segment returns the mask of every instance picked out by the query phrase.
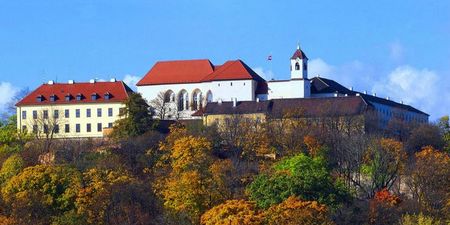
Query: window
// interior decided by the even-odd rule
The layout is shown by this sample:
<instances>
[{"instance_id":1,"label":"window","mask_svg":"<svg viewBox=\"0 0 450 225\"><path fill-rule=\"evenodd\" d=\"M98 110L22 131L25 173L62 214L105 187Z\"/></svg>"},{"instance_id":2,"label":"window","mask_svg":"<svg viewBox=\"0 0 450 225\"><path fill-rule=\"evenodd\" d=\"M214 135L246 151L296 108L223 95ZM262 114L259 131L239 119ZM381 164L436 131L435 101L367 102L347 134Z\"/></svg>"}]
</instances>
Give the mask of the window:
<instances>
[{"instance_id":1,"label":"window","mask_svg":"<svg viewBox=\"0 0 450 225\"><path fill-rule=\"evenodd\" d=\"M234 83L230 82L230 86L233 86L233 84Z\"/></svg>"},{"instance_id":2,"label":"window","mask_svg":"<svg viewBox=\"0 0 450 225\"><path fill-rule=\"evenodd\" d=\"M22 119L26 119L26 111L22 111Z\"/></svg>"},{"instance_id":3,"label":"window","mask_svg":"<svg viewBox=\"0 0 450 225\"><path fill-rule=\"evenodd\" d=\"M22 128L22 132L26 132L27 128L27 126L23 125Z\"/></svg>"},{"instance_id":4,"label":"window","mask_svg":"<svg viewBox=\"0 0 450 225\"><path fill-rule=\"evenodd\" d=\"M102 109L101 108L97 108L97 117L101 117L102 115Z\"/></svg>"},{"instance_id":5,"label":"window","mask_svg":"<svg viewBox=\"0 0 450 225\"><path fill-rule=\"evenodd\" d=\"M65 118L69 118L70 115L69 110L70 109L65 109L65 113L63 114L65 114Z\"/></svg>"},{"instance_id":6,"label":"window","mask_svg":"<svg viewBox=\"0 0 450 225\"><path fill-rule=\"evenodd\" d=\"M97 123L97 131L100 132L102 131L102 123Z\"/></svg>"},{"instance_id":7,"label":"window","mask_svg":"<svg viewBox=\"0 0 450 225\"><path fill-rule=\"evenodd\" d=\"M91 124L89 123L85 124L88 125L86 127L86 131L89 132L91 132Z\"/></svg>"},{"instance_id":8,"label":"window","mask_svg":"<svg viewBox=\"0 0 450 225\"><path fill-rule=\"evenodd\" d=\"M54 133L58 134L59 132L59 125L55 125L53 131L54 129Z\"/></svg>"},{"instance_id":9,"label":"window","mask_svg":"<svg viewBox=\"0 0 450 225\"><path fill-rule=\"evenodd\" d=\"M68 93L65 97L65 101L70 101L71 99L71 95L69 94Z\"/></svg>"},{"instance_id":10,"label":"window","mask_svg":"<svg viewBox=\"0 0 450 225\"><path fill-rule=\"evenodd\" d=\"M37 111L35 110L34 109L32 113L33 115L33 119L37 119Z\"/></svg>"},{"instance_id":11,"label":"window","mask_svg":"<svg viewBox=\"0 0 450 225\"><path fill-rule=\"evenodd\" d=\"M108 128L112 128L113 127L113 123L108 123Z\"/></svg>"},{"instance_id":12,"label":"window","mask_svg":"<svg viewBox=\"0 0 450 225\"><path fill-rule=\"evenodd\" d=\"M80 124L76 124L76 133L80 133Z\"/></svg>"},{"instance_id":13,"label":"window","mask_svg":"<svg viewBox=\"0 0 450 225\"><path fill-rule=\"evenodd\" d=\"M54 94L50 96L50 101L52 102L56 101L56 94L55 96Z\"/></svg>"},{"instance_id":14,"label":"window","mask_svg":"<svg viewBox=\"0 0 450 225\"><path fill-rule=\"evenodd\" d=\"M91 100L95 100L93 101L97 100L97 94L95 93L94 92L91 96Z\"/></svg>"},{"instance_id":15,"label":"window","mask_svg":"<svg viewBox=\"0 0 450 225\"><path fill-rule=\"evenodd\" d=\"M48 119L48 110L44 110L43 113L43 117L44 119Z\"/></svg>"},{"instance_id":16,"label":"window","mask_svg":"<svg viewBox=\"0 0 450 225\"><path fill-rule=\"evenodd\" d=\"M80 118L80 109L76 109L76 118Z\"/></svg>"},{"instance_id":17,"label":"window","mask_svg":"<svg viewBox=\"0 0 450 225\"><path fill-rule=\"evenodd\" d=\"M109 100L110 98L110 93L108 92L104 94L104 98L105 100Z\"/></svg>"},{"instance_id":18,"label":"window","mask_svg":"<svg viewBox=\"0 0 450 225\"><path fill-rule=\"evenodd\" d=\"M38 126L37 125L33 125L33 133L35 133L35 135L38 131Z\"/></svg>"},{"instance_id":19,"label":"window","mask_svg":"<svg viewBox=\"0 0 450 225\"><path fill-rule=\"evenodd\" d=\"M49 130L48 125L46 124L44 124L43 129L44 129L44 133L47 134L48 134Z\"/></svg>"},{"instance_id":20,"label":"window","mask_svg":"<svg viewBox=\"0 0 450 225\"><path fill-rule=\"evenodd\" d=\"M37 102L42 102L44 98L43 97L42 95L38 95L36 98Z\"/></svg>"},{"instance_id":21,"label":"window","mask_svg":"<svg viewBox=\"0 0 450 225\"><path fill-rule=\"evenodd\" d=\"M125 112L125 108L119 108L119 115L122 115L123 116Z\"/></svg>"},{"instance_id":22,"label":"window","mask_svg":"<svg viewBox=\"0 0 450 225\"><path fill-rule=\"evenodd\" d=\"M59 118L59 110L54 110L54 114L53 117L55 118Z\"/></svg>"},{"instance_id":23,"label":"window","mask_svg":"<svg viewBox=\"0 0 450 225\"><path fill-rule=\"evenodd\" d=\"M295 64L295 70L300 70L300 66L298 62Z\"/></svg>"},{"instance_id":24,"label":"window","mask_svg":"<svg viewBox=\"0 0 450 225\"><path fill-rule=\"evenodd\" d=\"M81 101L82 99L82 94L78 93L80 94L77 94L76 99L77 101Z\"/></svg>"},{"instance_id":25,"label":"window","mask_svg":"<svg viewBox=\"0 0 450 225\"><path fill-rule=\"evenodd\" d=\"M70 125L69 124L65 124L65 133L69 133L70 131Z\"/></svg>"},{"instance_id":26,"label":"window","mask_svg":"<svg viewBox=\"0 0 450 225\"><path fill-rule=\"evenodd\" d=\"M108 116L111 117L113 116L113 108L108 108Z\"/></svg>"},{"instance_id":27,"label":"window","mask_svg":"<svg viewBox=\"0 0 450 225\"><path fill-rule=\"evenodd\" d=\"M86 117L91 117L91 109L86 109Z\"/></svg>"}]
</instances>

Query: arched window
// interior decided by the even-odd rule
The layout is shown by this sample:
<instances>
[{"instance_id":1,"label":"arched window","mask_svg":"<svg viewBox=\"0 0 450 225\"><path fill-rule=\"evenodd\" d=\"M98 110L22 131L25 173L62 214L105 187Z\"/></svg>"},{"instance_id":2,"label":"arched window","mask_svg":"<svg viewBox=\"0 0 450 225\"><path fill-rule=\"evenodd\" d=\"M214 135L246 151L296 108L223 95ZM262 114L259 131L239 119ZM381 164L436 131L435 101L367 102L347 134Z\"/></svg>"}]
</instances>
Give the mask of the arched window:
<instances>
[{"instance_id":1,"label":"arched window","mask_svg":"<svg viewBox=\"0 0 450 225\"><path fill-rule=\"evenodd\" d=\"M213 101L213 96L211 91L208 91L206 97L206 102L208 103Z\"/></svg>"},{"instance_id":2,"label":"arched window","mask_svg":"<svg viewBox=\"0 0 450 225\"><path fill-rule=\"evenodd\" d=\"M166 103L170 102L174 102L175 100L175 95L172 90L169 90L165 92L164 97L164 102Z\"/></svg>"},{"instance_id":3,"label":"arched window","mask_svg":"<svg viewBox=\"0 0 450 225\"><path fill-rule=\"evenodd\" d=\"M300 66L298 62L295 64L295 70L300 70Z\"/></svg>"},{"instance_id":4,"label":"arched window","mask_svg":"<svg viewBox=\"0 0 450 225\"><path fill-rule=\"evenodd\" d=\"M198 89L196 89L192 94L192 110L198 110L202 108L202 101L203 99L201 91Z\"/></svg>"},{"instance_id":5,"label":"arched window","mask_svg":"<svg viewBox=\"0 0 450 225\"><path fill-rule=\"evenodd\" d=\"M179 111L188 110L189 102L188 98L188 94L186 90L181 90L178 95L178 109Z\"/></svg>"}]
</instances>

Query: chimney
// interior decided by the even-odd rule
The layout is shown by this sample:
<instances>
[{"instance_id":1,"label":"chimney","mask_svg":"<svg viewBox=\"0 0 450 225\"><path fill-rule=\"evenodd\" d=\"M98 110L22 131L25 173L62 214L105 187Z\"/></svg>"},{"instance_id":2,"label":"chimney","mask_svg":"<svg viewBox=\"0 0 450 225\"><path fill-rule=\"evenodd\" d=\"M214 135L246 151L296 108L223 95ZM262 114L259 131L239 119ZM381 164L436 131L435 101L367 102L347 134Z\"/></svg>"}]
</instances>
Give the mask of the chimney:
<instances>
[{"instance_id":1,"label":"chimney","mask_svg":"<svg viewBox=\"0 0 450 225\"><path fill-rule=\"evenodd\" d=\"M218 99L218 104L221 105L222 103L222 99Z\"/></svg>"},{"instance_id":2,"label":"chimney","mask_svg":"<svg viewBox=\"0 0 450 225\"><path fill-rule=\"evenodd\" d=\"M404 104L403 100L399 103Z\"/></svg>"},{"instance_id":3,"label":"chimney","mask_svg":"<svg viewBox=\"0 0 450 225\"><path fill-rule=\"evenodd\" d=\"M112 78L111 77L110 82L116 82L116 78Z\"/></svg>"},{"instance_id":4,"label":"chimney","mask_svg":"<svg viewBox=\"0 0 450 225\"><path fill-rule=\"evenodd\" d=\"M356 93L356 96L360 96L360 93Z\"/></svg>"},{"instance_id":5,"label":"chimney","mask_svg":"<svg viewBox=\"0 0 450 225\"><path fill-rule=\"evenodd\" d=\"M376 96L376 93L374 91L373 96L377 97Z\"/></svg>"},{"instance_id":6,"label":"chimney","mask_svg":"<svg viewBox=\"0 0 450 225\"><path fill-rule=\"evenodd\" d=\"M353 91L353 86L352 87L351 85L350 90Z\"/></svg>"},{"instance_id":7,"label":"chimney","mask_svg":"<svg viewBox=\"0 0 450 225\"><path fill-rule=\"evenodd\" d=\"M68 84L74 84L74 80L68 80Z\"/></svg>"},{"instance_id":8,"label":"chimney","mask_svg":"<svg viewBox=\"0 0 450 225\"><path fill-rule=\"evenodd\" d=\"M237 98L233 98L233 107L236 107L237 103Z\"/></svg>"},{"instance_id":9,"label":"chimney","mask_svg":"<svg viewBox=\"0 0 450 225\"><path fill-rule=\"evenodd\" d=\"M54 81L53 80L49 80L48 83L49 85L53 85L54 83Z\"/></svg>"},{"instance_id":10,"label":"chimney","mask_svg":"<svg viewBox=\"0 0 450 225\"><path fill-rule=\"evenodd\" d=\"M256 102L260 102L260 100L257 96L256 101Z\"/></svg>"},{"instance_id":11,"label":"chimney","mask_svg":"<svg viewBox=\"0 0 450 225\"><path fill-rule=\"evenodd\" d=\"M96 83L96 80L94 79L90 79L90 83Z\"/></svg>"},{"instance_id":12,"label":"chimney","mask_svg":"<svg viewBox=\"0 0 450 225\"><path fill-rule=\"evenodd\" d=\"M362 92L365 94L367 94L367 91Z\"/></svg>"},{"instance_id":13,"label":"chimney","mask_svg":"<svg viewBox=\"0 0 450 225\"><path fill-rule=\"evenodd\" d=\"M386 96L386 100L390 100L389 95L387 98Z\"/></svg>"}]
</instances>

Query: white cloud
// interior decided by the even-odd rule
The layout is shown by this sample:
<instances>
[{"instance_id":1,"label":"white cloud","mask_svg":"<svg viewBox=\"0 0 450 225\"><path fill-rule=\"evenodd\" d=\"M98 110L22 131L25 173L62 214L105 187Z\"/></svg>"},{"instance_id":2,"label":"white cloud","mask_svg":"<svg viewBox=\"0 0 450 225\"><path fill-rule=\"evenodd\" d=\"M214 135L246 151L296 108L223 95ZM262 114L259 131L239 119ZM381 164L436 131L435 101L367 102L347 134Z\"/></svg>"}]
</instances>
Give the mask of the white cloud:
<instances>
[{"instance_id":1,"label":"white cloud","mask_svg":"<svg viewBox=\"0 0 450 225\"><path fill-rule=\"evenodd\" d=\"M353 87L358 91L363 91L368 90L374 93L381 97L389 97L393 100L398 102L402 101L431 115L430 120L432 121L442 116L450 113L450 76L428 69L419 69L412 66L406 65L396 67L392 71L384 72L376 70L373 66L365 64L359 61L355 61L341 65L332 65L319 58L309 60L309 78L319 75L323 77L332 79L347 87Z\"/></svg>"},{"instance_id":2,"label":"white cloud","mask_svg":"<svg viewBox=\"0 0 450 225\"><path fill-rule=\"evenodd\" d=\"M389 46L389 54L391 59L397 61L399 61L403 59L404 52L404 48L402 44L400 42L396 41L397 42L392 42Z\"/></svg>"},{"instance_id":3,"label":"white cloud","mask_svg":"<svg viewBox=\"0 0 450 225\"><path fill-rule=\"evenodd\" d=\"M251 69L257 73L257 74L263 78L268 81L274 79L274 73L270 70L265 70L261 67L255 67L257 68L253 68Z\"/></svg>"},{"instance_id":4,"label":"white cloud","mask_svg":"<svg viewBox=\"0 0 450 225\"><path fill-rule=\"evenodd\" d=\"M435 71L427 69L418 69L408 65L404 65L396 68L388 74L385 80L377 82L373 87L373 91L392 97L398 101L402 101L430 114L431 116L431 120L433 120L449 113L450 103L450 89L446 86L450 81L449 77L440 75Z\"/></svg>"},{"instance_id":5,"label":"white cloud","mask_svg":"<svg viewBox=\"0 0 450 225\"><path fill-rule=\"evenodd\" d=\"M309 77L322 76L331 76L336 72L336 68L333 66L328 64L320 58L315 59L309 60L308 64L309 70L308 68L308 73Z\"/></svg>"},{"instance_id":6,"label":"white cloud","mask_svg":"<svg viewBox=\"0 0 450 225\"><path fill-rule=\"evenodd\" d=\"M123 78L123 82L127 84L128 86L134 90L136 90L136 86L137 82L141 79L140 77L128 74Z\"/></svg>"},{"instance_id":7,"label":"white cloud","mask_svg":"<svg viewBox=\"0 0 450 225\"><path fill-rule=\"evenodd\" d=\"M19 91L19 88L15 87L10 83L6 82L1 82L0 85L0 112L2 112L2 113L6 111L9 104L11 104L14 98Z\"/></svg>"}]
</instances>

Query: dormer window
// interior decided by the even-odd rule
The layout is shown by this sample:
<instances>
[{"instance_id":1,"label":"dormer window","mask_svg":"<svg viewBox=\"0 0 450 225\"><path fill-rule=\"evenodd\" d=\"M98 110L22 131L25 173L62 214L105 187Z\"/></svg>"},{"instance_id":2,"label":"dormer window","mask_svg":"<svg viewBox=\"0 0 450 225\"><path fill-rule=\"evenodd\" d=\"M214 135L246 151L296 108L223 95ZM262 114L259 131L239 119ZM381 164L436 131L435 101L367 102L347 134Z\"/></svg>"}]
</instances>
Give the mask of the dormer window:
<instances>
[{"instance_id":1,"label":"dormer window","mask_svg":"<svg viewBox=\"0 0 450 225\"><path fill-rule=\"evenodd\" d=\"M67 94L65 97L65 101L70 101L72 97L70 94Z\"/></svg>"},{"instance_id":2,"label":"dormer window","mask_svg":"<svg viewBox=\"0 0 450 225\"><path fill-rule=\"evenodd\" d=\"M80 92L78 95L77 93L76 99L77 101L81 101L82 99L82 95Z\"/></svg>"},{"instance_id":3,"label":"dormer window","mask_svg":"<svg viewBox=\"0 0 450 225\"><path fill-rule=\"evenodd\" d=\"M95 100L93 101L97 100L98 95L96 94L98 93L93 93L91 96L91 100Z\"/></svg>"},{"instance_id":4,"label":"dormer window","mask_svg":"<svg viewBox=\"0 0 450 225\"><path fill-rule=\"evenodd\" d=\"M107 91L104 95L104 99L107 100L109 100L111 96L112 95L108 92Z\"/></svg>"},{"instance_id":5,"label":"dormer window","mask_svg":"<svg viewBox=\"0 0 450 225\"><path fill-rule=\"evenodd\" d=\"M50 101L53 102L57 101L56 100L56 95L54 94L53 93L50 97Z\"/></svg>"},{"instance_id":6,"label":"dormer window","mask_svg":"<svg viewBox=\"0 0 450 225\"><path fill-rule=\"evenodd\" d=\"M44 99L45 98L41 95L38 95L36 98L37 103L38 102L42 102Z\"/></svg>"}]
</instances>

